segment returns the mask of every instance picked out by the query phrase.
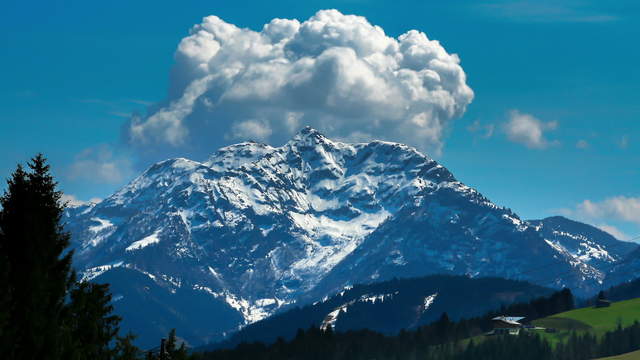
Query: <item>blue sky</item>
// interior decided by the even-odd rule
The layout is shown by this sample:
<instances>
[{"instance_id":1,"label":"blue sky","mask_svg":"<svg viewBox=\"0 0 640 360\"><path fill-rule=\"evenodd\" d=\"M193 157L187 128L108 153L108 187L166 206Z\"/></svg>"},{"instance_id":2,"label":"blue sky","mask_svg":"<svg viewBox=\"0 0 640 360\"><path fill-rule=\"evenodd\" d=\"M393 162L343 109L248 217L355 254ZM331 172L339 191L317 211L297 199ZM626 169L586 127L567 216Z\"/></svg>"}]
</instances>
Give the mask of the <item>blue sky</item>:
<instances>
[{"instance_id":1,"label":"blue sky","mask_svg":"<svg viewBox=\"0 0 640 360\"><path fill-rule=\"evenodd\" d=\"M338 9L341 13L364 16L370 23L381 27L388 37L397 37L413 28L440 42L448 54L456 53L474 98L459 115L444 119L442 130L426 149L465 183L475 187L498 204L512 208L525 219L561 214L601 226L623 238L640 234L640 47L640 6L633 1L489 1L379 1L357 0L331 1L187 1L139 1L131 2L43 1L28 3L11 0L3 2L0 14L0 66L3 70L0 91L0 172L6 177L18 162L23 162L39 150L49 157L63 191L79 199L104 198L161 156L159 146L147 152L146 143L132 143L128 136L132 113L145 118L171 100L172 76L176 71L174 55L179 42L207 15L216 15L229 24L258 31L274 18L307 20L321 9ZM197 149L177 148L166 154L198 158L222 145L240 140L205 131L196 143ZM210 150L205 145L210 135Z\"/></svg>"}]
</instances>

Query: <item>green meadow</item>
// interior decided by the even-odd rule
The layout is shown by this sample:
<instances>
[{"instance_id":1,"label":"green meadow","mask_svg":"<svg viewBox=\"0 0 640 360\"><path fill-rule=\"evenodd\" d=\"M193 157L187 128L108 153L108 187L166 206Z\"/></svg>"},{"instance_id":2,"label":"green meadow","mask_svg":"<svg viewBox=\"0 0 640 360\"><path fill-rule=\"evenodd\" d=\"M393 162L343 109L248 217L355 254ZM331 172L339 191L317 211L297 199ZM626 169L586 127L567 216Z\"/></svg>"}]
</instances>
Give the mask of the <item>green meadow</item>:
<instances>
[{"instance_id":1,"label":"green meadow","mask_svg":"<svg viewBox=\"0 0 640 360\"><path fill-rule=\"evenodd\" d=\"M558 332L552 333L540 332L543 337L549 340L554 344L564 340L570 336L571 332L591 332L599 336L603 335L607 331L613 330L619 325L626 327L631 325L636 321L640 321L640 298L612 303L610 307L600 308L590 307L577 309L557 314L544 318L532 321L535 326L550 328L554 328Z\"/></svg>"}]
</instances>

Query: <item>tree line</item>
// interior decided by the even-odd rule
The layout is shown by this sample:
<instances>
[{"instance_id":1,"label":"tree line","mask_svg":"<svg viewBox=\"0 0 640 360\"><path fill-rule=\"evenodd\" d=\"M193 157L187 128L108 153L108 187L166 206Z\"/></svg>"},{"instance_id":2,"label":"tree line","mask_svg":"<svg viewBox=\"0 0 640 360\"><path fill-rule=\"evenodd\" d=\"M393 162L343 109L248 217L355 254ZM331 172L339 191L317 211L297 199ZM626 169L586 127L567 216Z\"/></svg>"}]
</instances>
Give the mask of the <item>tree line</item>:
<instances>
[{"instance_id":1,"label":"tree line","mask_svg":"<svg viewBox=\"0 0 640 360\"><path fill-rule=\"evenodd\" d=\"M439 344L431 344L437 340L431 338L427 341L421 337L420 330L412 331L404 331L395 336L388 336L368 330L350 331L336 334L332 330L322 331L315 327L304 330L299 330L295 338L288 342L281 339L270 345L259 343L243 343L232 349L218 350L193 355L195 359L208 360L397 360L478 360L500 360L512 358L523 360L584 360L621 354L640 349L640 323L636 322L627 328L620 327L599 337L589 333L580 334L573 332L566 343L560 343L554 347L545 339L535 332L521 331L518 336L506 335L467 339L458 339L450 329L456 329L458 325L441 321L433 326L451 336L440 336L438 341L446 341Z\"/></svg>"},{"instance_id":2,"label":"tree line","mask_svg":"<svg viewBox=\"0 0 640 360\"><path fill-rule=\"evenodd\" d=\"M394 359L484 359L484 357L472 357L480 352L497 354L495 359L503 359L502 355L508 353L516 353L521 350L529 352L521 360L546 358L540 356L549 345L540 339L528 337L494 337L476 346L467 339L486 333L492 328L491 319L496 316L508 314L517 314L531 320L570 310L575 306L574 297L569 289L564 289L545 297L540 297L527 302L512 304L474 318L452 321L446 313L442 314L438 320L412 330L403 330L397 335L389 336L370 330L335 332L330 328L325 332L313 326L306 330L299 329L295 337L289 342L280 337L275 343L268 345L258 342L241 344L232 349L223 349L196 354L198 358L209 360L247 360L252 359L275 360L318 359Z\"/></svg>"}]
</instances>

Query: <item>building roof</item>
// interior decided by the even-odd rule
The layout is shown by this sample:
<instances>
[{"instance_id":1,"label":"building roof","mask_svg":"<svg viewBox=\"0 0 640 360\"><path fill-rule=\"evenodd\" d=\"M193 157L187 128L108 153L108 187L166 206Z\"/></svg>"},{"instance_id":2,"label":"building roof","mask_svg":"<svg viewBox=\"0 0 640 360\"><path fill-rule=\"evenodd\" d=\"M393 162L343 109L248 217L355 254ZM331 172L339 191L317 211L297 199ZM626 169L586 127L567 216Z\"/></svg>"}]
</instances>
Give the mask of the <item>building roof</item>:
<instances>
[{"instance_id":1,"label":"building roof","mask_svg":"<svg viewBox=\"0 0 640 360\"><path fill-rule=\"evenodd\" d=\"M525 318L526 317L511 317L503 316L499 316L492 319L490 320L495 321L500 321L511 324L516 325L520 325L519 321Z\"/></svg>"}]
</instances>

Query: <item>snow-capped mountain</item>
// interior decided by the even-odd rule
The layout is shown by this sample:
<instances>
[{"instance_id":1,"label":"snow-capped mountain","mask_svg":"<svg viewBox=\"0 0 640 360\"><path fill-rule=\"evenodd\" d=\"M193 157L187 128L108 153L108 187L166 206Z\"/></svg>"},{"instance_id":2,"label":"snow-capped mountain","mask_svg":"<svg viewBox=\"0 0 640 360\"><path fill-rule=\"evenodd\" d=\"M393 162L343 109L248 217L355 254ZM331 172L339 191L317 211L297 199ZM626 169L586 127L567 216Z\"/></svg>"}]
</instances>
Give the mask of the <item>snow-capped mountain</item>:
<instances>
[{"instance_id":1,"label":"snow-capped mountain","mask_svg":"<svg viewBox=\"0 0 640 360\"><path fill-rule=\"evenodd\" d=\"M639 247L636 243L620 241L608 233L590 225L571 220L561 216L555 216L546 218L542 220L529 220L528 222L540 231L546 242L560 251L568 253L577 259L593 266L606 273L617 263L621 261L629 254Z\"/></svg>"},{"instance_id":2,"label":"snow-capped mountain","mask_svg":"<svg viewBox=\"0 0 640 360\"><path fill-rule=\"evenodd\" d=\"M213 339L246 324L260 320L288 305L314 301L355 283L438 273L466 274L470 276L498 276L528 280L542 285L569 286L586 292L597 288L605 275L594 258L606 261L617 261L619 254L608 254L598 241L590 238L599 255L585 256L566 241L546 234L547 227L522 221L517 215L492 203L475 190L461 183L444 167L412 147L381 141L353 144L331 141L312 128L305 128L280 148L250 141L222 148L203 163L181 158L157 163L116 193L100 203L68 209L65 220L67 228L72 231L76 266L85 279L100 279L118 269L143 275L166 294L169 303L167 313L179 313L190 304L189 296L178 296L186 291L205 295L218 310L225 312L225 320L211 325L207 333L190 341ZM127 298L144 293L130 292L129 296L120 297L116 307L126 307L135 300ZM122 275L115 282L128 280Z\"/></svg>"}]
</instances>

